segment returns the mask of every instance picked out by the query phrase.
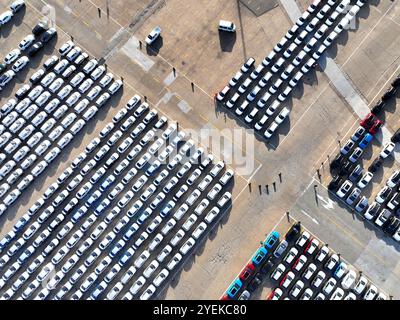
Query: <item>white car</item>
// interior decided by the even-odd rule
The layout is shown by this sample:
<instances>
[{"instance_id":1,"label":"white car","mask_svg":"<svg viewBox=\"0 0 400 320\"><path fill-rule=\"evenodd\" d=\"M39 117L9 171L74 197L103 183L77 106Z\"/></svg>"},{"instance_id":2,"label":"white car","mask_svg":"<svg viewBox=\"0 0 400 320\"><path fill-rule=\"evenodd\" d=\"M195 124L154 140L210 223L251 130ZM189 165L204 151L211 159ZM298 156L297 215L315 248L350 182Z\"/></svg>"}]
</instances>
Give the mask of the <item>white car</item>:
<instances>
[{"instance_id":1,"label":"white car","mask_svg":"<svg viewBox=\"0 0 400 320\"><path fill-rule=\"evenodd\" d=\"M21 51L18 49L14 49L11 51L5 56L4 61L7 65L9 65L14 62L14 61L18 59L18 58L21 54Z\"/></svg>"},{"instance_id":2,"label":"white car","mask_svg":"<svg viewBox=\"0 0 400 320\"><path fill-rule=\"evenodd\" d=\"M18 46L20 50L25 50L30 47L35 40L35 39L34 35L30 34L25 37L24 38L18 45Z\"/></svg>"},{"instance_id":3,"label":"white car","mask_svg":"<svg viewBox=\"0 0 400 320\"><path fill-rule=\"evenodd\" d=\"M112 95L116 93L123 85L123 84L122 80L117 80L112 83L112 84L108 89L108 93Z\"/></svg>"},{"instance_id":4,"label":"white car","mask_svg":"<svg viewBox=\"0 0 400 320\"><path fill-rule=\"evenodd\" d=\"M336 254L332 254L329 259L325 265L325 268L329 270L333 270L333 269L339 262L339 256Z\"/></svg>"},{"instance_id":5,"label":"white car","mask_svg":"<svg viewBox=\"0 0 400 320\"><path fill-rule=\"evenodd\" d=\"M362 276L361 275L357 283L354 287L353 290L356 295L361 295L363 293L369 282L366 277Z\"/></svg>"},{"instance_id":6,"label":"white car","mask_svg":"<svg viewBox=\"0 0 400 320\"><path fill-rule=\"evenodd\" d=\"M11 81L15 76L15 72L11 70L9 70L4 73L4 74L0 76L0 87L3 87Z\"/></svg>"},{"instance_id":7,"label":"white car","mask_svg":"<svg viewBox=\"0 0 400 320\"><path fill-rule=\"evenodd\" d=\"M205 217L204 220L209 224L211 224L213 220L217 217L220 211L220 209L216 207L213 207Z\"/></svg>"},{"instance_id":8,"label":"white car","mask_svg":"<svg viewBox=\"0 0 400 320\"><path fill-rule=\"evenodd\" d=\"M357 277L357 275L355 271L353 270L349 270L345 277L343 279L341 283L343 289L348 290L353 288L355 284Z\"/></svg>"},{"instance_id":9,"label":"white car","mask_svg":"<svg viewBox=\"0 0 400 320\"><path fill-rule=\"evenodd\" d=\"M361 189L363 189L369 184L373 177L373 173L367 171L360 179L358 183L357 182L357 187Z\"/></svg>"},{"instance_id":10,"label":"white car","mask_svg":"<svg viewBox=\"0 0 400 320\"><path fill-rule=\"evenodd\" d=\"M161 35L161 28L158 26L152 30L146 38L145 41L148 46L152 45L157 38Z\"/></svg>"},{"instance_id":11,"label":"white car","mask_svg":"<svg viewBox=\"0 0 400 320\"><path fill-rule=\"evenodd\" d=\"M122 283L118 282L110 291L107 295L107 300L114 300L122 290L123 288L123 287Z\"/></svg>"},{"instance_id":12,"label":"white car","mask_svg":"<svg viewBox=\"0 0 400 320\"><path fill-rule=\"evenodd\" d=\"M58 91L64 83L64 80L60 78L57 78L51 83L48 89L51 93L54 93ZM63 88L58 94L57 96L62 100L69 94L70 90L69 91L67 87L66 89Z\"/></svg>"},{"instance_id":13,"label":"white car","mask_svg":"<svg viewBox=\"0 0 400 320\"><path fill-rule=\"evenodd\" d=\"M369 288L366 292L363 297L364 300L373 300L376 296L378 294L378 290L375 286L371 284Z\"/></svg>"},{"instance_id":14,"label":"white car","mask_svg":"<svg viewBox=\"0 0 400 320\"><path fill-rule=\"evenodd\" d=\"M93 80L88 78L88 79L85 80L79 85L78 90L81 94L83 94L85 93L90 89L94 82Z\"/></svg>"},{"instance_id":15,"label":"white car","mask_svg":"<svg viewBox=\"0 0 400 320\"><path fill-rule=\"evenodd\" d=\"M281 265L280 263L272 273L271 276L272 280L273 279L277 281L278 281L285 271L286 269L286 268L281 262Z\"/></svg>"},{"instance_id":16,"label":"white car","mask_svg":"<svg viewBox=\"0 0 400 320\"><path fill-rule=\"evenodd\" d=\"M172 259L171 259L167 265L168 270L171 271L175 268L178 263L182 260L182 255L180 253L176 253Z\"/></svg>"},{"instance_id":17,"label":"white car","mask_svg":"<svg viewBox=\"0 0 400 320\"><path fill-rule=\"evenodd\" d=\"M7 206L9 206L16 201L19 196L21 195L21 191L17 189L15 189L11 192L4 198L3 203Z\"/></svg>"},{"instance_id":18,"label":"white car","mask_svg":"<svg viewBox=\"0 0 400 320\"><path fill-rule=\"evenodd\" d=\"M95 59L91 59L83 68L83 72L85 72L87 74L91 73L97 66L98 65L98 61Z\"/></svg>"},{"instance_id":19,"label":"white car","mask_svg":"<svg viewBox=\"0 0 400 320\"><path fill-rule=\"evenodd\" d=\"M153 283L156 287L162 286L161 285L169 275L169 271L165 268L161 271L160 271L158 275L154 278Z\"/></svg>"},{"instance_id":20,"label":"white car","mask_svg":"<svg viewBox=\"0 0 400 320\"><path fill-rule=\"evenodd\" d=\"M95 81L97 80L105 73L106 69L104 66L100 66L96 68L90 75L91 79Z\"/></svg>"},{"instance_id":21,"label":"white car","mask_svg":"<svg viewBox=\"0 0 400 320\"><path fill-rule=\"evenodd\" d=\"M154 272L155 272L159 265L159 262L157 260L153 260L149 265L143 272L143 276L148 279L149 278L151 277Z\"/></svg>"},{"instance_id":22,"label":"white car","mask_svg":"<svg viewBox=\"0 0 400 320\"><path fill-rule=\"evenodd\" d=\"M150 284L142 294L140 297L140 300L148 300L152 297L156 290L156 288L152 283L151 286Z\"/></svg>"},{"instance_id":23,"label":"white car","mask_svg":"<svg viewBox=\"0 0 400 320\"><path fill-rule=\"evenodd\" d=\"M104 105L111 97L109 93L108 92L104 92L106 93L101 94L99 98L95 101L96 106L100 107Z\"/></svg>"},{"instance_id":24,"label":"white car","mask_svg":"<svg viewBox=\"0 0 400 320\"><path fill-rule=\"evenodd\" d=\"M188 237L190 238L183 244L179 250L179 251L182 255L186 255L191 248L193 248L196 242L192 237Z\"/></svg>"},{"instance_id":25,"label":"white car","mask_svg":"<svg viewBox=\"0 0 400 320\"><path fill-rule=\"evenodd\" d=\"M353 185L352 181L346 180L341 186L339 189L336 193L336 195L340 198L342 198L346 196L349 192Z\"/></svg>"},{"instance_id":26,"label":"white car","mask_svg":"<svg viewBox=\"0 0 400 320\"><path fill-rule=\"evenodd\" d=\"M82 51L83 50L79 47L75 47L69 51L66 56L66 57L70 62L74 61L81 55Z\"/></svg>"},{"instance_id":27,"label":"white car","mask_svg":"<svg viewBox=\"0 0 400 320\"><path fill-rule=\"evenodd\" d=\"M59 52L61 56L65 56L75 45L74 42L69 40L65 43L59 48Z\"/></svg>"},{"instance_id":28,"label":"white car","mask_svg":"<svg viewBox=\"0 0 400 320\"><path fill-rule=\"evenodd\" d=\"M325 272L321 270L322 271L319 271L310 284L316 288L319 288L323 282L325 280L326 276Z\"/></svg>"},{"instance_id":29,"label":"white car","mask_svg":"<svg viewBox=\"0 0 400 320\"><path fill-rule=\"evenodd\" d=\"M29 62L29 58L27 56L23 56L17 60L12 67L12 69L14 72L18 72L22 70Z\"/></svg>"},{"instance_id":30,"label":"white car","mask_svg":"<svg viewBox=\"0 0 400 320\"><path fill-rule=\"evenodd\" d=\"M13 12L9 10L4 12L0 15L0 25L4 25L9 22L12 18L13 16Z\"/></svg>"},{"instance_id":31,"label":"white car","mask_svg":"<svg viewBox=\"0 0 400 320\"><path fill-rule=\"evenodd\" d=\"M145 284L146 280L143 276L140 276L134 283L129 290L131 294L135 295L143 286Z\"/></svg>"},{"instance_id":32,"label":"white car","mask_svg":"<svg viewBox=\"0 0 400 320\"><path fill-rule=\"evenodd\" d=\"M390 143L387 143L379 154L380 158L384 159L391 155L393 153L395 146L396 145L392 142L388 142Z\"/></svg>"},{"instance_id":33,"label":"white car","mask_svg":"<svg viewBox=\"0 0 400 320\"><path fill-rule=\"evenodd\" d=\"M107 74L103 76L101 80L99 82L100 86L103 88L107 87L112 80L114 79L114 75L111 73L107 73Z\"/></svg>"}]
</instances>

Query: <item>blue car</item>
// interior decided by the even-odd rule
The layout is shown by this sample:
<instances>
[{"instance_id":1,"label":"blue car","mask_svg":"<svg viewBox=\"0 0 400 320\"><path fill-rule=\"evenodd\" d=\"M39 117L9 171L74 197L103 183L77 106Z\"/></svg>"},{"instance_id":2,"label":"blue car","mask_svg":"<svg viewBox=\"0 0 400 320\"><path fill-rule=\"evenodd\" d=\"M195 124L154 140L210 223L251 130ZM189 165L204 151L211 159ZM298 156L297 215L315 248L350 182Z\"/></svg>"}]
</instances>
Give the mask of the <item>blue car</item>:
<instances>
[{"instance_id":1,"label":"blue car","mask_svg":"<svg viewBox=\"0 0 400 320\"><path fill-rule=\"evenodd\" d=\"M268 251L267 250L266 248L262 247L255 253L255 254L252 259L253 264L256 266L260 265L262 263L266 256Z\"/></svg>"},{"instance_id":2,"label":"blue car","mask_svg":"<svg viewBox=\"0 0 400 320\"><path fill-rule=\"evenodd\" d=\"M373 139L373 135L369 133L367 133L361 141L360 140L359 146L361 149L365 149L368 145Z\"/></svg>"},{"instance_id":3,"label":"blue car","mask_svg":"<svg viewBox=\"0 0 400 320\"><path fill-rule=\"evenodd\" d=\"M279 232L275 231L274 231L272 232L271 232L264 242L264 246L270 249L272 249L279 239Z\"/></svg>"},{"instance_id":4,"label":"blue car","mask_svg":"<svg viewBox=\"0 0 400 320\"><path fill-rule=\"evenodd\" d=\"M345 273L347 273L348 269L347 264L343 262L341 262L337 267L334 272L334 276L339 279L342 278Z\"/></svg>"},{"instance_id":5,"label":"blue car","mask_svg":"<svg viewBox=\"0 0 400 320\"><path fill-rule=\"evenodd\" d=\"M227 293L228 297L234 299L237 294L242 287L242 281L240 279L236 279L234 283L228 288Z\"/></svg>"}]
</instances>

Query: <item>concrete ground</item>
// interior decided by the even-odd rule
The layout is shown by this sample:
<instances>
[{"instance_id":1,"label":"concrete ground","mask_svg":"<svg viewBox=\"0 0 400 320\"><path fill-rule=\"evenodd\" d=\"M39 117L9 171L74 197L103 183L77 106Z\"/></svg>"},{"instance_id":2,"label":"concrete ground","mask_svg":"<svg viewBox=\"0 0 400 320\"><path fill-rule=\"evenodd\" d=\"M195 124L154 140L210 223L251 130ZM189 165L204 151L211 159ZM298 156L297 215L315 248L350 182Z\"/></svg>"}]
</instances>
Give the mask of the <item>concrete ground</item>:
<instances>
[{"instance_id":1,"label":"concrete ground","mask_svg":"<svg viewBox=\"0 0 400 320\"><path fill-rule=\"evenodd\" d=\"M272 48L292 24L286 12L279 6L258 17L239 1L171 0L165 1L143 0L129 6L123 1L72 1L55 0L47 2L55 8L57 24L60 34L56 47L71 36L83 48L94 56L104 59L111 71L125 79L125 89L119 107L136 92L146 96L151 104L179 122L180 127L198 132L202 129L214 129L225 143L219 151L211 145L212 152L226 157L233 152L247 156L245 163L250 164L249 168L243 165L243 157L235 156L231 165L238 171L242 183L235 185L233 207L227 219L206 242L171 285L160 297L168 299L218 299L253 252L285 212L289 211L336 251L341 251L343 256L358 267L356 260L361 257L360 268L372 278L380 273L381 261L364 248L382 243L378 235L370 230L365 230L364 246L359 245L361 234L354 232L354 237L343 238L342 228L332 223L324 223L329 232L314 223L315 218L321 225L320 210L316 209L313 193L306 200L316 170L332 151L338 140L345 136L358 120L353 110L320 69L310 73L293 93L289 103L293 110L289 119L269 144L254 138L253 134L241 132L241 139L233 138L232 129L242 129L241 124L214 109L213 96L234 74L246 58L253 56L258 63ZM386 1L371 1L372 5L361 11L356 30L349 31L327 53L334 58L358 92L371 103L381 91L383 86L396 70L400 48L393 38L399 6L396 2L390 9ZM32 193L25 195L18 209L2 218L1 234L5 233L45 189L67 166L70 162L116 112L115 108L96 117L97 125L90 126L62 160L31 188ZM0 37L2 56L15 46L38 20L47 4L41 0L30 0L22 24L13 26ZM235 36L229 38L217 32L218 19L232 20L239 26ZM146 49L143 39L156 24L163 28L162 37L152 49ZM389 276L376 276L378 285L390 283L400 273L394 261ZM379 60L367 55L373 50L380 53ZM388 127L394 130L396 119L393 111L393 122L388 121ZM1 105L12 92L1 95ZM312 219L301 214L302 207L310 215ZM201 141L205 145L209 138L203 134ZM313 201L314 209L308 209L307 204ZM368 75L360 76L360 68Z\"/></svg>"}]
</instances>

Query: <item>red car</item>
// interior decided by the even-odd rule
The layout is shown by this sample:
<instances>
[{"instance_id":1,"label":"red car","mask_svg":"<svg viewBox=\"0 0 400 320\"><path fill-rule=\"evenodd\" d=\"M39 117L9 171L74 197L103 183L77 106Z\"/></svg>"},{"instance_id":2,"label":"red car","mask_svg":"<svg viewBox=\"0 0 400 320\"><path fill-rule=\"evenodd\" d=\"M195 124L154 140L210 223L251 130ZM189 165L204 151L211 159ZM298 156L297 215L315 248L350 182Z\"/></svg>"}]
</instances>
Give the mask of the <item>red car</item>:
<instances>
[{"instance_id":1,"label":"red car","mask_svg":"<svg viewBox=\"0 0 400 320\"><path fill-rule=\"evenodd\" d=\"M283 293L283 291L279 288L277 288L269 294L266 300L278 300L282 297Z\"/></svg>"},{"instance_id":2,"label":"red car","mask_svg":"<svg viewBox=\"0 0 400 320\"><path fill-rule=\"evenodd\" d=\"M381 120L377 119L373 124L371 128L369 129L369 133L373 135L377 134L377 133L383 125L383 122Z\"/></svg>"},{"instance_id":3,"label":"red car","mask_svg":"<svg viewBox=\"0 0 400 320\"><path fill-rule=\"evenodd\" d=\"M369 113L361 122L360 120L360 125L366 129L369 130L374 124L374 123L377 119L375 115L371 113Z\"/></svg>"},{"instance_id":4,"label":"red car","mask_svg":"<svg viewBox=\"0 0 400 320\"><path fill-rule=\"evenodd\" d=\"M228 296L226 294L224 295L219 299L222 300L230 300Z\"/></svg>"},{"instance_id":5,"label":"red car","mask_svg":"<svg viewBox=\"0 0 400 320\"><path fill-rule=\"evenodd\" d=\"M247 264L240 274L239 277L240 280L244 281L248 280L251 275L255 272L255 265L254 267L253 263L248 263L250 264Z\"/></svg>"}]
</instances>

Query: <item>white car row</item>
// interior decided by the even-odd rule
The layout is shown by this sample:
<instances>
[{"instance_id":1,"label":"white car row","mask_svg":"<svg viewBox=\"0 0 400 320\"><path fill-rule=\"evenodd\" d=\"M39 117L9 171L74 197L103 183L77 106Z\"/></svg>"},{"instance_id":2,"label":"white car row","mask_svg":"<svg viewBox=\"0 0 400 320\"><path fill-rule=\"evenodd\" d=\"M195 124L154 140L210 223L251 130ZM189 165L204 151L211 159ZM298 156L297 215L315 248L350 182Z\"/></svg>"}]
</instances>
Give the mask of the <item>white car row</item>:
<instances>
[{"instance_id":1,"label":"white car row","mask_svg":"<svg viewBox=\"0 0 400 320\"><path fill-rule=\"evenodd\" d=\"M78 92L72 93L72 86L77 85L76 76L66 85L62 87L67 77L56 78L55 74L41 69L30 78L31 83L41 82L26 93L28 97L17 103L15 99L10 99L0 110L5 117L2 121L2 132L0 138L0 142L2 146L11 140L4 149L8 155L15 151L13 158L0 168L0 175L3 179L8 174L7 182L2 185L2 196L15 183L20 179L21 181L16 188L6 195L0 207L0 215L12 204L36 177L42 173L46 168L72 140L74 136L80 132L85 125L97 112L104 103L123 86L122 81L116 80L107 88L114 77L111 73L104 75L100 82L99 90L90 95L90 91L85 99L78 103L82 95ZM50 70L53 65L53 72L60 63L58 57L53 56L44 63L45 69ZM84 103L89 99L93 100L101 91L107 89L95 102L82 116L83 119L78 119L77 114L81 113L89 103ZM97 79L105 72L105 68L101 66L94 70L90 76ZM37 164L28 175L23 176L23 172L33 165L37 158L44 155L44 160ZM58 90L57 97L47 103L53 93ZM76 105L74 112L67 113L67 109ZM58 139L57 146L49 150L51 145ZM43 111L34 116L40 107L45 107ZM18 138L12 139L11 133L18 134ZM27 145L17 150L25 140ZM19 162L21 167L11 172ZM57 120L62 119L60 125L56 126ZM49 114L53 116L45 121ZM42 140L47 134L48 140ZM67 68L68 62L62 68ZM70 132L65 132L68 127ZM81 78L82 82L86 75ZM78 54L82 54L80 49ZM10 132L6 132L7 127ZM5 157L0 157L4 161ZM90 60L88 64L94 61ZM21 113L22 117L18 118Z\"/></svg>"},{"instance_id":2,"label":"white car row","mask_svg":"<svg viewBox=\"0 0 400 320\"><path fill-rule=\"evenodd\" d=\"M34 204L21 221L13 230L14 234L10 233L0 242L1 249L5 248L27 223L44 205L45 201L58 191L62 183L66 183L66 179L73 178L65 189L59 193L50 206L45 209L36 222L26 229L21 239L28 239L38 232L39 225L46 221L67 198L72 191L75 195L60 212L47 229L40 234L35 242L38 247L48 236L47 232L52 232L65 219L65 215L78 205L79 199L86 198L85 204L78 209L69 222L65 224L48 246L43 251L42 256L47 256L57 248L60 240L66 237L71 233L72 235L65 246L61 247L52 258L52 264L60 264L63 259L67 260L58 272L48 281L48 286L35 297L41 299L46 297L57 285L78 261L83 254L92 246L95 240L100 240L100 235L105 234L97 249L93 250L83 264L55 296L60 299L72 288L72 284L76 282L96 260L102 251L109 247L124 226L131 225L121 240L117 242L110 252L109 256L100 261L93 273L88 276L80 288L71 298L79 298L87 291L98 275L102 273L105 267L109 265L111 261L140 228L139 221L143 224L150 216L154 210L149 208L145 210L146 214L140 216L137 223L133 223L132 219L140 209L144 209L143 201L139 200L133 204L126 215L122 217L110 232L106 234L106 229L110 223L132 199L132 192L135 185L133 179L137 174L136 166L131 169L123 176L122 171L128 171L128 167L122 168L116 167L113 173L106 178L105 172L121 157L126 153L126 157L131 159L138 158L138 149L150 144L141 142L128 151L128 148L119 149L124 151L110 155L109 159L113 161L107 161L104 168L100 168L92 174L90 181L78 189L83 180L84 176L94 169L96 162L92 163L93 159L89 161L88 157L93 154L93 158L99 154L94 152L95 148L101 151L115 135L111 133L116 123L120 122L129 112L123 112L112 120L101 132L98 138L94 139L86 148L86 152L80 155L73 161L71 166L59 177L57 183L53 184L38 202ZM189 217L182 228L187 232L193 227L192 240L198 239L205 230L231 198L231 193L225 192L217 202L217 206L204 216L206 223L200 223L198 227L194 227L195 219L204 212L210 201L216 199L222 193L222 189L232 178L233 172L229 169L221 177L215 187L209 186L213 179L221 174L224 164L219 162L215 166L210 168L209 173L201 180L198 175L191 177L196 170L194 166L203 153L193 149L193 142L188 142L182 146L177 155L183 157L189 150L193 151L187 161L183 163L176 176L180 179L187 175L192 187L196 179L199 190L191 195L192 199L185 202L168 221L159 233L149 245L149 250L153 251L161 243L163 238L186 213L189 215L189 203L192 207L197 198L201 203L193 210L196 214ZM138 250L142 242L159 227L164 218L161 214L162 210L165 214L175 206L168 202L160 212L160 216L154 219L134 244L134 248L129 248L113 268L114 272L118 272L134 252L131 250ZM133 183L132 190L125 193L125 195L103 220L85 240L83 238L89 227L95 224L99 216L111 203L111 199L115 199L116 194L120 193L128 183ZM97 181L102 177L107 185L102 184L103 192L108 189L118 176L123 177L122 182L109 192L107 197L101 202L99 198L101 194L97 195L98 191L90 192ZM184 134L175 132L177 128L173 125L167 127L162 133L161 138L170 140L175 149L179 141L183 141ZM23 298L29 298L37 287L36 282L46 277L51 268L46 265L38 277L26 289L23 294ZM156 190L163 181L166 185L159 195L172 192L172 186L165 189L169 184L166 179L170 171L164 170L153 180ZM82 224L78 231L72 234L74 225L87 213L91 204L97 199L100 203L94 211ZM129 111L136 107L134 114L141 108L140 97L134 96L126 106ZM105 289L104 282L112 275L108 275L91 294L92 298L96 298ZM204 160L200 161L199 165L202 171L211 164L213 156L203 156ZM184 254L195 244L189 240L181 248L180 255ZM155 262L145 270L144 275L150 276L158 266ZM23 247L22 241L18 246L13 246L6 252L14 255ZM67 259L66 256L79 241L84 241L71 257ZM152 127L158 129L167 123L162 116ZM43 262L39 260L33 262L29 270L37 270ZM168 276L165 272L154 280L155 285L161 285L162 279ZM125 283L128 276L133 277L132 267L121 279L121 283ZM211 189L203 200L199 199L202 190L206 191L207 187ZM179 256L175 256L171 261L171 268L179 262ZM181 198L183 193L188 192L181 189L176 193L175 197ZM156 203L156 198L153 202L153 208L160 206L163 199ZM116 288L109 292L111 299L113 296L112 291L115 295L120 291ZM0 265L5 264L7 254L6 256L0 257ZM123 134L117 134L112 146L121 138ZM82 166L82 170L73 177L74 170ZM144 116L144 120L149 117L140 111L140 116ZM173 241L175 247L181 239L177 239ZM129 138L130 146L134 139ZM136 192L144 188L143 184ZM120 166L125 162L122 158ZM140 197L145 196L145 190ZM148 177L145 173L142 178ZM147 120L148 124L153 120ZM175 133L175 139L171 136ZM146 123L145 128L149 130ZM122 142L121 147L126 143ZM137 177L137 182L141 179ZM135 264L140 265L139 261ZM111 137L106 140L107 136ZM82 163L86 160L86 164ZM171 167L173 169L178 167Z\"/></svg>"},{"instance_id":3,"label":"white car row","mask_svg":"<svg viewBox=\"0 0 400 320\"><path fill-rule=\"evenodd\" d=\"M278 116L272 117L280 106L288 97L301 78L314 67L317 61L337 37L349 24L365 2L359 1L347 13L343 11L350 5L350 0L343 0L339 2L330 0L324 6L320 0L315 0L308 9L296 22L293 26L267 56L242 83L234 94L225 102L225 106L230 109L234 107L244 93L250 89L256 79L265 73L258 83L247 95L245 100L235 108L235 114L244 117L245 122L249 124L253 123L254 128L258 131L265 127L267 121L272 120L264 134L265 138L269 139L288 115L290 110L285 106ZM216 95L216 100L222 102L230 91L237 85L254 64L254 59L250 58L229 82L229 84ZM345 15L337 26L329 34L329 30L341 14ZM317 25L323 23L312 37L311 33L315 31ZM291 60L290 58L300 49L299 53ZM333 7L335 9L328 18L327 16ZM255 107L250 107L253 101L257 103ZM260 110L269 106L263 114ZM283 85L286 81L288 85L284 89ZM271 98L277 93L277 98ZM278 76L273 80L274 74ZM326 36L325 41L321 38ZM325 23L322 21L327 17ZM295 72L296 68L300 69Z\"/></svg>"}]
</instances>

